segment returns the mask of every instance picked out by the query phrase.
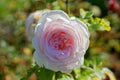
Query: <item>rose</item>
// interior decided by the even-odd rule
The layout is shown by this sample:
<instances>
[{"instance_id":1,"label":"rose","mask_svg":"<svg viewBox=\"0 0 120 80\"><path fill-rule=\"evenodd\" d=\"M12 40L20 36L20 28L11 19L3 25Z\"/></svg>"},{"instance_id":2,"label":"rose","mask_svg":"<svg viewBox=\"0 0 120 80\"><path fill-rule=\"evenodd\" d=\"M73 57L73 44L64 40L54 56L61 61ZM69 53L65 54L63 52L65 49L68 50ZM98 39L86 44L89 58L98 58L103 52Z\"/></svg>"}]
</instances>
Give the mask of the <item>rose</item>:
<instances>
[{"instance_id":1,"label":"rose","mask_svg":"<svg viewBox=\"0 0 120 80\"><path fill-rule=\"evenodd\" d=\"M108 0L108 6L110 9L115 11L119 9L119 2L116 0Z\"/></svg>"},{"instance_id":2,"label":"rose","mask_svg":"<svg viewBox=\"0 0 120 80\"><path fill-rule=\"evenodd\" d=\"M118 0L108 0L108 8L114 11L120 16L120 4Z\"/></svg>"},{"instance_id":3,"label":"rose","mask_svg":"<svg viewBox=\"0 0 120 80\"><path fill-rule=\"evenodd\" d=\"M38 21L42 15L43 13L51 11L48 9L44 9L46 10L38 10L30 14L26 20L26 24L25 22L26 28L26 35L29 41L33 41L32 40L34 36L34 30L36 25Z\"/></svg>"},{"instance_id":4,"label":"rose","mask_svg":"<svg viewBox=\"0 0 120 80\"><path fill-rule=\"evenodd\" d=\"M34 46L36 50L34 54L34 57L36 61L39 66L45 66L45 68L55 71L60 71L65 73L70 72L75 68L80 67L83 63L84 59L84 55L88 47L89 43L89 33L87 28L85 24L84 24L78 20L74 18L69 18L65 12L58 10L54 10L49 12L44 13L38 22L37 26L35 28L35 33L33 41L32 41Z\"/></svg>"}]
</instances>

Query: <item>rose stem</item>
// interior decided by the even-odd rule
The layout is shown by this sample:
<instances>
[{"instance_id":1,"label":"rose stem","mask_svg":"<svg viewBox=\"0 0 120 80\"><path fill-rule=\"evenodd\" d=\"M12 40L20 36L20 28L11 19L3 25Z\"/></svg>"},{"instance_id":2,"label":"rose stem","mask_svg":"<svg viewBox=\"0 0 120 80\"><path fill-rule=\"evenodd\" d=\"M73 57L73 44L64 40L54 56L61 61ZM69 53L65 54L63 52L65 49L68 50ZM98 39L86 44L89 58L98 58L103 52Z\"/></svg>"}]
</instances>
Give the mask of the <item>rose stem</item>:
<instances>
[{"instance_id":1,"label":"rose stem","mask_svg":"<svg viewBox=\"0 0 120 80\"><path fill-rule=\"evenodd\" d=\"M69 4L69 0L66 0L66 11L69 16L70 14Z\"/></svg>"}]
</instances>

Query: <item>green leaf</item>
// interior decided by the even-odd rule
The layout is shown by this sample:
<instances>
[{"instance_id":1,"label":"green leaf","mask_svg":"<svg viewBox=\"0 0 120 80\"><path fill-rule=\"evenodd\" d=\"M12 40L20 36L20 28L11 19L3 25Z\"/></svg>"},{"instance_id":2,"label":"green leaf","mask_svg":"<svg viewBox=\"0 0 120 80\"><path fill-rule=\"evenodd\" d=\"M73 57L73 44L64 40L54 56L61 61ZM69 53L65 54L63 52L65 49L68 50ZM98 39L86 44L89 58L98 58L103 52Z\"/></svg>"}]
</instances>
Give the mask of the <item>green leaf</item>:
<instances>
[{"instance_id":1,"label":"green leaf","mask_svg":"<svg viewBox=\"0 0 120 80\"><path fill-rule=\"evenodd\" d=\"M63 77L56 79L59 80L74 80L72 77L64 75L61 76Z\"/></svg>"},{"instance_id":2,"label":"green leaf","mask_svg":"<svg viewBox=\"0 0 120 80\"><path fill-rule=\"evenodd\" d=\"M55 80L55 72L44 68L45 67L40 67L36 64L30 68L27 72L27 74L20 80L28 80L28 78L32 75L30 74L35 73L37 77L37 80Z\"/></svg>"},{"instance_id":3,"label":"green leaf","mask_svg":"<svg viewBox=\"0 0 120 80\"><path fill-rule=\"evenodd\" d=\"M38 70L39 66L38 68L38 65L35 64L34 66L33 64L29 70L28 69L24 77L19 80L28 80L28 79L31 75L33 73Z\"/></svg>"},{"instance_id":4,"label":"green leaf","mask_svg":"<svg viewBox=\"0 0 120 80\"><path fill-rule=\"evenodd\" d=\"M89 18L93 16L93 12L91 11L85 11L84 9L80 9L80 18Z\"/></svg>"},{"instance_id":5,"label":"green leaf","mask_svg":"<svg viewBox=\"0 0 120 80\"><path fill-rule=\"evenodd\" d=\"M74 80L73 76L71 74L67 73L67 74L59 72L56 72L55 79L56 80Z\"/></svg>"},{"instance_id":6,"label":"green leaf","mask_svg":"<svg viewBox=\"0 0 120 80\"><path fill-rule=\"evenodd\" d=\"M85 59L84 64L85 66L95 68L101 65L102 65L102 61L101 56L100 58L97 54L96 56L92 56L91 58L87 59Z\"/></svg>"},{"instance_id":7,"label":"green leaf","mask_svg":"<svg viewBox=\"0 0 120 80\"><path fill-rule=\"evenodd\" d=\"M95 24L99 24L101 20L101 18L96 17L94 20L94 22Z\"/></svg>"},{"instance_id":8,"label":"green leaf","mask_svg":"<svg viewBox=\"0 0 120 80\"><path fill-rule=\"evenodd\" d=\"M80 18L85 18L86 15L86 11L84 9L80 9Z\"/></svg>"},{"instance_id":9,"label":"green leaf","mask_svg":"<svg viewBox=\"0 0 120 80\"><path fill-rule=\"evenodd\" d=\"M90 25L88 25L89 27L88 26L89 30L94 31L99 30L103 30L110 31L111 27L110 26L110 22L108 20L99 18L90 18L88 22Z\"/></svg>"},{"instance_id":10,"label":"green leaf","mask_svg":"<svg viewBox=\"0 0 120 80\"><path fill-rule=\"evenodd\" d=\"M89 26L89 30L95 31L98 30L102 30L102 27L98 24L92 24Z\"/></svg>"},{"instance_id":11,"label":"green leaf","mask_svg":"<svg viewBox=\"0 0 120 80\"><path fill-rule=\"evenodd\" d=\"M76 80L87 80L91 79L91 77L90 74L91 76L94 72L94 70L92 68L85 66L80 67L82 68L78 68L74 70Z\"/></svg>"},{"instance_id":12,"label":"green leaf","mask_svg":"<svg viewBox=\"0 0 120 80\"><path fill-rule=\"evenodd\" d=\"M84 9L80 9L80 20L81 20L88 26L89 30L94 31L99 30L103 30L110 31L111 27L110 28L110 23L107 19L101 18L97 18L99 17L93 18L92 15L93 17L93 12L91 11L85 11Z\"/></svg>"},{"instance_id":13,"label":"green leaf","mask_svg":"<svg viewBox=\"0 0 120 80\"><path fill-rule=\"evenodd\" d=\"M77 69L74 69L75 78L78 79L81 77L81 72L80 68L75 68Z\"/></svg>"},{"instance_id":14,"label":"green leaf","mask_svg":"<svg viewBox=\"0 0 120 80\"><path fill-rule=\"evenodd\" d=\"M54 78L55 74L56 73L52 71L44 68L45 67L43 67L39 68L36 72L36 73L38 80L56 80Z\"/></svg>"},{"instance_id":15,"label":"green leaf","mask_svg":"<svg viewBox=\"0 0 120 80\"><path fill-rule=\"evenodd\" d=\"M110 22L109 21L105 19L101 19L100 25L104 28L104 30L110 31L111 27L110 26Z\"/></svg>"},{"instance_id":16,"label":"green leaf","mask_svg":"<svg viewBox=\"0 0 120 80\"><path fill-rule=\"evenodd\" d=\"M85 18L89 18L93 16L93 12L92 11L88 11L85 16Z\"/></svg>"}]
</instances>

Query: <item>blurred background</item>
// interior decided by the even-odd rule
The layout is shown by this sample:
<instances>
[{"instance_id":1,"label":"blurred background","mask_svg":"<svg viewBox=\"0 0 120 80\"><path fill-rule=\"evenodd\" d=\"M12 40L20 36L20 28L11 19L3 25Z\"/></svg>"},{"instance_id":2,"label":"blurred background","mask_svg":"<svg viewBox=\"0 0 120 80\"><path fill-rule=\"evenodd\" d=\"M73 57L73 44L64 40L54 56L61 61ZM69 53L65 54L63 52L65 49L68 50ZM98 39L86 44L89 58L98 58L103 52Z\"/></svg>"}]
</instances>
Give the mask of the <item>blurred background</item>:
<instances>
[{"instance_id":1,"label":"blurred background","mask_svg":"<svg viewBox=\"0 0 120 80\"><path fill-rule=\"evenodd\" d=\"M47 9L51 9L53 10L58 9L66 11L66 0L0 0L0 80L18 80L24 76L26 71L29 69L33 61L33 58L34 48L31 42L27 40L26 34L25 31L26 27L25 26L25 22L29 14L37 10ZM118 80L120 80L120 0L69 0L69 8L72 15L79 18L79 12L80 8L82 8L86 10L89 10L94 12L94 17L103 17L107 18L110 22L111 28L112 28L109 32L105 31L101 31L91 32L90 42L90 46L84 58L88 58L93 56L97 56L101 58L102 60L102 66L108 68L113 71L117 79ZM35 80L36 75L32 74L34 75L30 76L29 80Z\"/></svg>"}]
</instances>

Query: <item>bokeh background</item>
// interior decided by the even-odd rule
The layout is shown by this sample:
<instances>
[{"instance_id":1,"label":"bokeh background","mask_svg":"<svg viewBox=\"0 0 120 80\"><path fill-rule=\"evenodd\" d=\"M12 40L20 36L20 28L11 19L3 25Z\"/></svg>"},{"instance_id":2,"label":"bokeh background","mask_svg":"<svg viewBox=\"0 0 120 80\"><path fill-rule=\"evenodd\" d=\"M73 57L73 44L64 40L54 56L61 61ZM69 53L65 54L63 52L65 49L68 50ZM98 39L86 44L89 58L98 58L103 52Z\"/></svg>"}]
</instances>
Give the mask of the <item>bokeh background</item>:
<instances>
[{"instance_id":1,"label":"bokeh background","mask_svg":"<svg viewBox=\"0 0 120 80\"><path fill-rule=\"evenodd\" d=\"M27 40L27 38L25 32L26 27L25 26L25 22L29 14L37 10L47 9L51 9L53 10L58 9L66 11L66 0L0 0L0 80L18 80L24 76L26 71L28 70L33 62L33 56L34 48L31 42ZM85 58L88 58L93 56L97 56L101 58L102 60L102 65L105 67L109 68L115 75L117 79L118 80L120 80L120 0L69 0L69 8L72 15L79 18L79 12L80 8L82 8L86 10L89 10L94 12L94 17L103 17L107 18L110 22L111 24L111 28L112 28L109 32L105 31L101 31L91 32L90 42L90 46L85 56ZM29 80L36 80L36 75L34 74L30 76Z\"/></svg>"}]
</instances>

